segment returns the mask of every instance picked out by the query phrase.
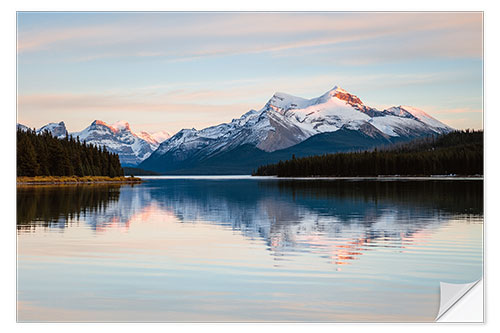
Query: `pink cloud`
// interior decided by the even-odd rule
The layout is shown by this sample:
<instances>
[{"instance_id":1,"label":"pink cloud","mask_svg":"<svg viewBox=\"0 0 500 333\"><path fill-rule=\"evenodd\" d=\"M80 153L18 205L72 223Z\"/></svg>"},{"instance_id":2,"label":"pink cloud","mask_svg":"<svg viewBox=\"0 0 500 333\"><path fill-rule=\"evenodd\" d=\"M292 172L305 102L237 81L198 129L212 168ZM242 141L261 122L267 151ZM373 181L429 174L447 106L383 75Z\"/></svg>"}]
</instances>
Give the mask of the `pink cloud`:
<instances>
[{"instance_id":1,"label":"pink cloud","mask_svg":"<svg viewBox=\"0 0 500 333\"><path fill-rule=\"evenodd\" d=\"M406 35L421 32L428 32L429 42L413 46L414 51L472 56L480 56L482 50L480 45L482 30L482 13L329 13L228 13L217 15L197 16L198 21L189 23L195 16L186 15L186 24L168 26L164 20L147 19L147 15L139 15L136 20L120 21L112 24L88 26L46 29L38 32L20 32L18 38L18 53L24 53L47 49L56 50L87 46L99 46L99 51L90 50L88 54L77 57L75 61L86 61L106 57L130 56L134 57L157 56L172 57L178 59L194 59L198 57L267 52L277 52L300 48L322 46L394 35ZM183 39L201 38L176 49L161 47ZM443 44L443 33L448 36Z\"/></svg>"}]
</instances>

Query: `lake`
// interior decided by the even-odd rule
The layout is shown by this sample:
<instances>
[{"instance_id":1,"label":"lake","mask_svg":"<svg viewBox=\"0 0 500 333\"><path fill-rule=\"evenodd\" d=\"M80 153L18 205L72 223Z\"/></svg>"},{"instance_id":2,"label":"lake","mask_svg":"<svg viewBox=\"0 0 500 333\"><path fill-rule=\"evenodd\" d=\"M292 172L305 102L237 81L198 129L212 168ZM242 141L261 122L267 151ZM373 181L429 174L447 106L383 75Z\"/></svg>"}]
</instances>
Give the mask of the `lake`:
<instances>
[{"instance_id":1,"label":"lake","mask_svg":"<svg viewBox=\"0 0 500 333\"><path fill-rule=\"evenodd\" d=\"M17 186L17 303L18 321L166 322L235 322L270 321L275 322L434 321L439 309L439 282L468 283L483 278L483 181L448 179L320 179L283 179L244 176L240 177L144 177L145 182L139 185Z\"/></svg>"}]
</instances>

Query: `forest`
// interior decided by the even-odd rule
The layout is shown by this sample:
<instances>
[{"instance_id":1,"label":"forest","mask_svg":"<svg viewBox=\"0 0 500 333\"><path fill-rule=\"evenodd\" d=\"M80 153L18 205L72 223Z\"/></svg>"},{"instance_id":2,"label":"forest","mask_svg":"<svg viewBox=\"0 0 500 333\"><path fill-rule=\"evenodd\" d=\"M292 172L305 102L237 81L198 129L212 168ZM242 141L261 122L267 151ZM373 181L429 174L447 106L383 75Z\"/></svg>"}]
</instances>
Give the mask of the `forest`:
<instances>
[{"instance_id":1,"label":"forest","mask_svg":"<svg viewBox=\"0 0 500 333\"><path fill-rule=\"evenodd\" d=\"M89 176L97 176L120 177L124 175L119 159L118 155L107 151L105 147L100 147L82 142L77 138L67 136L63 139L59 139L53 136L47 131L38 135L34 130L27 130L17 129L17 177L28 176L28 177L43 176L76 176L80 177Z\"/></svg>"},{"instance_id":2,"label":"forest","mask_svg":"<svg viewBox=\"0 0 500 333\"><path fill-rule=\"evenodd\" d=\"M466 130L451 132L447 134L431 136L414 140L409 142L372 150L344 153L328 154L299 158L292 155L292 159L258 167L251 175L264 176L293 177L319 177L323 176L338 177L366 177L390 175L408 176L453 175L483 175L483 131Z\"/></svg>"}]
</instances>

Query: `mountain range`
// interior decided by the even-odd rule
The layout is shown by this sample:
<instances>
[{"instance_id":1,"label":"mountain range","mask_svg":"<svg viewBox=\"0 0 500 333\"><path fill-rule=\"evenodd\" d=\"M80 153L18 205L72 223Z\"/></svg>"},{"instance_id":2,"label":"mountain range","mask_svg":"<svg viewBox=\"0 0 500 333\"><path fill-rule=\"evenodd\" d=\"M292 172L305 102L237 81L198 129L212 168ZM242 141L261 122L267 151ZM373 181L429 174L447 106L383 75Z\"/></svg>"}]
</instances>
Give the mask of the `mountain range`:
<instances>
[{"instance_id":1,"label":"mountain range","mask_svg":"<svg viewBox=\"0 0 500 333\"><path fill-rule=\"evenodd\" d=\"M183 129L171 137L165 132L150 134L146 132L134 133L127 122L121 121L111 125L98 120L82 131L68 134L88 143L106 146L109 150L118 154L123 166L132 166L164 174L248 174L261 165L271 163L290 158L346 151L362 150L430 135L447 133L454 130L423 111L409 106L395 106L381 111L366 105L356 96L336 86L319 97L306 99L279 92L275 93L260 110L252 110L229 122L199 130L194 129ZM67 134L64 122L47 124L37 131L49 130L56 136L61 137Z\"/></svg>"},{"instance_id":2,"label":"mountain range","mask_svg":"<svg viewBox=\"0 0 500 333\"><path fill-rule=\"evenodd\" d=\"M396 106L381 111L366 105L356 96L337 86L317 98L306 99L283 93L275 93L262 109L249 111L239 118L232 121L200 130L192 129L183 129L161 144L151 156L139 164L139 168L167 174L248 174L261 165L297 157L345 151L361 150L408 140L418 137L447 133L453 129L430 116L423 111L409 106Z\"/></svg>"},{"instance_id":3,"label":"mountain range","mask_svg":"<svg viewBox=\"0 0 500 333\"><path fill-rule=\"evenodd\" d=\"M80 141L100 146L105 146L111 152L118 154L121 162L122 166L136 166L145 159L150 156L153 151L157 149L161 142L169 138L169 133L162 131L151 134L147 132L134 133L131 129L129 123L124 121L120 121L110 125L100 120L95 120L86 128L79 132L68 133L64 122L54 123L50 123L36 130L37 133L49 132L54 136L58 138L63 138L67 135L74 137L78 137ZM18 128L25 130L29 127L21 124L17 124Z\"/></svg>"}]
</instances>

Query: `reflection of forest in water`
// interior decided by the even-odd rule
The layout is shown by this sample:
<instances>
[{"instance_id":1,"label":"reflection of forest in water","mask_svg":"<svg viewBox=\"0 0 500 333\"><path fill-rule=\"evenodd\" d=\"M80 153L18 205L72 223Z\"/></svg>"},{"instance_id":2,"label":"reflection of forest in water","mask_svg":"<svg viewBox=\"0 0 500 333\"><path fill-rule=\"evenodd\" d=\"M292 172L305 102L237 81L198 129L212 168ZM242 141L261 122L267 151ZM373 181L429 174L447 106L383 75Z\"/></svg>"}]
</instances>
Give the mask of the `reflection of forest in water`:
<instances>
[{"instance_id":1,"label":"reflection of forest in water","mask_svg":"<svg viewBox=\"0 0 500 333\"><path fill-rule=\"evenodd\" d=\"M108 207L111 203L119 201L120 193L120 185L113 184L99 185L74 185L52 186L21 186L17 187L17 226L18 230L28 230L34 227L34 223L38 226L48 227L55 223L66 225L68 220L87 216L88 214L92 214L105 212Z\"/></svg>"},{"instance_id":2,"label":"reflection of forest in water","mask_svg":"<svg viewBox=\"0 0 500 333\"><path fill-rule=\"evenodd\" d=\"M469 222L481 222L483 210L483 181L432 181L300 180L271 179L267 180L246 179L220 180L163 179L150 181L136 186L118 185L44 186L21 187L17 188L17 226L19 231L25 232L34 231L36 227L65 228L75 221L83 221L86 227L98 232L114 228L128 228L131 221L140 221L143 212L153 212L157 216L174 214L179 223L208 223L239 231L248 238L259 238L265 240L270 250L277 255L294 250L318 252L332 262L342 264L355 259L373 247L372 243L379 240L391 242L383 246L401 248L435 228L448 223L453 218Z\"/></svg>"},{"instance_id":3,"label":"reflection of forest in water","mask_svg":"<svg viewBox=\"0 0 500 333\"><path fill-rule=\"evenodd\" d=\"M299 222L305 211L320 216L332 216L344 221L352 220L353 216L373 220L390 210L403 214L419 216L426 215L432 218L435 214L470 215L483 215L483 181L456 181L441 180L401 181L321 180L229 180L231 181L172 179L168 180L155 180L135 187L116 185L43 186L22 186L17 188L17 229L28 230L34 225L65 227L68 220L84 217L94 218L99 215L104 215L112 203L120 212L113 212L124 224L135 213L155 202L163 209L174 212L182 222L200 218L223 225L230 225L234 228L253 229L257 226L261 227L264 222L274 224ZM133 201L134 209L130 209Z\"/></svg>"},{"instance_id":4,"label":"reflection of forest in water","mask_svg":"<svg viewBox=\"0 0 500 333\"><path fill-rule=\"evenodd\" d=\"M327 180L290 180L285 179L274 182L260 182L259 187L277 187L281 193L291 194L295 201L299 198L305 200L318 200L332 198L340 200L391 204L401 207L413 207L433 209L452 214L462 214L483 215L483 181L473 180L462 180L458 181L448 180L421 180L395 181Z\"/></svg>"}]
</instances>

